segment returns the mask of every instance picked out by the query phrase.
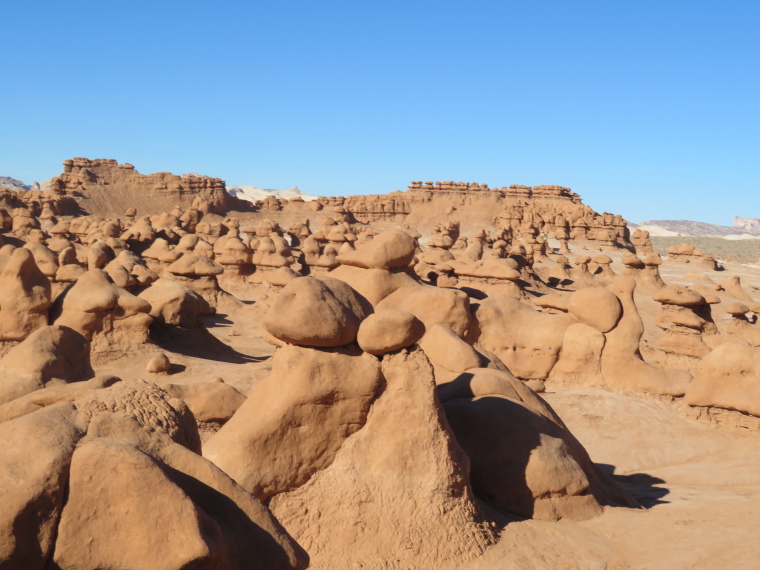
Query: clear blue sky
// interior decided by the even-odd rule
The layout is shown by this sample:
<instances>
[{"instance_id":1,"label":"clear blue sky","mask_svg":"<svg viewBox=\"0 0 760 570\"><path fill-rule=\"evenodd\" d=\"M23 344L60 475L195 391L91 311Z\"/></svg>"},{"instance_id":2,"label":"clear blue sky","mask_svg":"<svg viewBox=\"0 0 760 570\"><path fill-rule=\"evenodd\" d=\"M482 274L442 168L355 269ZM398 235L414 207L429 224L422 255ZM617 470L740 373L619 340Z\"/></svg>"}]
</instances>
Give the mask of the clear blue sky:
<instances>
[{"instance_id":1,"label":"clear blue sky","mask_svg":"<svg viewBox=\"0 0 760 570\"><path fill-rule=\"evenodd\" d=\"M197 172L220 177L232 184L282 189L296 184L305 192L326 195L385 192L405 188L409 180L465 180L491 184L559 184L572 187L595 209L620 213L632 221L681 218L730 225L734 215L760 217L760 2L754 1L395 1L325 0L100 2L3 2L0 8L0 174L31 182L59 174L61 161L72 156L105 157L133 163L139 171Z\"/></svg>"}]
</instances>

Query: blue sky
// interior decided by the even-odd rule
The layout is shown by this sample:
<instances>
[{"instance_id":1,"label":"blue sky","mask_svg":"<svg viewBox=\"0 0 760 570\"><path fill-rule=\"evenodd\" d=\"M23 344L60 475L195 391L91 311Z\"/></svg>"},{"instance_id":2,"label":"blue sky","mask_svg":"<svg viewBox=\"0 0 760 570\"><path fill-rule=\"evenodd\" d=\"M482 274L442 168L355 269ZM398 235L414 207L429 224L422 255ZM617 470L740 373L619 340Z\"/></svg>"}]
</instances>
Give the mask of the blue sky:
<instances>
[{"instance_id":1,"label":"blue sky","mask_svg":"<svg viewBox=\"0 0 760 570\"><path fill-rule=\"evenodd\" d=\"M282 0L263 2L135 1L129 2L4 2L0 8L0 174L30 182L59 174L61 161L72 156L105 157L133 163L139 171L198 172L223 178L230 184L282 189L296 184L305 192L326 195L381 193L404 188L410 180L457 180L485 182L492 186L558 184L573 187L595 210L620 213L633 222L651 219L689 219L730 225L734 215L760 217L760 2L724 1L396 1L370 2Z\"/></svg>"}]
</instances>

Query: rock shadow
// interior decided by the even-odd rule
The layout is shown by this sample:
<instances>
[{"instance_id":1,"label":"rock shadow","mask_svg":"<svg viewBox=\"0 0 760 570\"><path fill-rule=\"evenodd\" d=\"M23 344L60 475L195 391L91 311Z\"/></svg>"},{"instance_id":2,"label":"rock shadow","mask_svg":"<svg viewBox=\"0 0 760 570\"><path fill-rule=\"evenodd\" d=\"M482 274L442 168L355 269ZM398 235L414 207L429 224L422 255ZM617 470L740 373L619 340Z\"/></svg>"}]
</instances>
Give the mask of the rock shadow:
<instances>
[{"instance_id":1,"label":"rock shadow","mask_svg":"<svg viewBox=\"0 0 760 570\"><path fill-rule=\"evenodd\" d=\"M271 357L267 356L254 356L241 353L224 343L202 327L186 328L158 323L154 323L150 329L150 338L158 346L165 350L186 356L221 362L240 364L260 362Z\"/></svg>"},{"instance_id":2,"label":"rock shadow","mask_svg":"<svg viewBox=\"0 0 760 570\"><path fill-rule=\"evenodd\" d=\"M615 466L607 464L597 463L597 467L606 474L637 499L643 508L649 509L657 505L670 503L662 498L669 494L669 490L658 485L665 484L664 480L645 473L636 473L625 475L615 474Z\"/></svg>"}]
</instances>

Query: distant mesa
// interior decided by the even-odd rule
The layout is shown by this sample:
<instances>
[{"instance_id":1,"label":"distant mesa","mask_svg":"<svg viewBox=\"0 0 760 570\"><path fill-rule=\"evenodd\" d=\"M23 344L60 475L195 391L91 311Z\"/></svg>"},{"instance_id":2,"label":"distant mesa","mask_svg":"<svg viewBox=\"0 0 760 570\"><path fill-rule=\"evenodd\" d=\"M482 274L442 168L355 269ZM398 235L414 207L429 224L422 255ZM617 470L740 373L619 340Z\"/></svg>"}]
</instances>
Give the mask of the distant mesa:
<instances>
[{"instance_id":1,"label":"distant mesa","mask_svg":"<svg viewBox=\"0 0 760 570\"><path fill-rule=\"evenodd\" d=\"M595 212L568 188L556 185L490 187L485 183L444 181L412 181L406 191L395 191L385 194L319 197L304 194L296 187L286 190L265 190L250 186L227 186L223 179L191 173L179 176L168 172L140 174L131 163L120 164L114 159L92 159L76 157L63 161L63 173L47 181L40 195L20 196L15 192L0 189L0 204L7 208L31 207L35 215L43 203L48 201L53 215L92 215L108 218L117 218L127 212L188 212L197 218L208 213L224 216L231 212L258 212L275 214L287 207L292 214L307 215L328 208L345 223L389 223L423 227L429 227L449 218L457 210L466 209L467 215L459 220L461 232L472 232L492 225L503 227L508 239L533 231L533 237L554 237L564 244L570 239L594 242L602 248L632 247L626 221L619 215Z\"/></svg>"},{"instance_id":2,"label":"distant mesa","mask_svg":"<svg viewBox=\"0 0 760 570\"><path fill-rule=\"evenodd\" d=\"M738 216L734 218L733 228L738 228L744 231L752 233L756 233L760 234L760 218L743 218Z\"/></svg>"}]
</instances>

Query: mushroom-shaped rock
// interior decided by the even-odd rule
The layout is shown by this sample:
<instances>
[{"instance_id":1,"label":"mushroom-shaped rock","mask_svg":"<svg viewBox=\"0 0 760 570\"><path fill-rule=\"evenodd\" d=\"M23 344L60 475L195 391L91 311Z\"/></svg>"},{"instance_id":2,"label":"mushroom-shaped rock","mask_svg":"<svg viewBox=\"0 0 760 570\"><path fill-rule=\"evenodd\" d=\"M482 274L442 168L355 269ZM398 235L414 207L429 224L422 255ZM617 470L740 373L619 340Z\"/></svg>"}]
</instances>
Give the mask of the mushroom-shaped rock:
<instances>
[{"instance_id":1,"label":"mushroom-shaped rock","mask_svg":"<svg viewBox=\"0 0 760 570\"><path fill-rule=\"evenodd\" d=\"M725 306L724 308L726 312L734 317L742 317L750 312L750 308L744 304L739 302L734 302Z\"/></svg>"},{"instance_id":2,"label":"mushroom-shaped rock","mask_svg":"<svg viewBox=\"0 0 760 570\"><path fill-rule=\"evenodd\" d=\"M342 264L366 268L384 268L407 267L412 261L414 257L416 246L415 240L407 233L401 230L390 230L381 233L369 242L359 246L356 250L347 252L338 256L337 261Z\"/></svg>"},{"instance_id":3,"label":"mushroom-shaped rock","mask_svg":"<svg viewBox=\"0 0 760 570\"><path fill-rule=\"evenodd\" d=\"M425 332L425 328L421 321L410 312L398 310L387 310L374 313L362 321L357 334L357 342L364 351L374 355L381 355L399 350L415 344Z\"/></svg>"},{"instance_id":4,"label":"mushroom-shaped rock","mask_svg":"<svg viewBox=\"0 0 760 570\"><path fill-rule=\"evenodd\" d=\"M48 324L48 308L51 302L51 285L49 280L39 269L30 250L26 248L18 248L10 255L0 273L0 340L21 340L27 337L32 331Z\"/></svg>"},{"instance_id":5,"label":"mushroom-shaped rock","mask_svg":"<svg viewBox=\"0 0 760 570\"><path fill-rule=\"evenodd\" d=\"M670 285L658 290L653 296L654 300L662 304L666 304L675 305L683 307L688 307L701 305L705 304L705 299L699 292L676 285Z\"/></svg>"},{"instance_id":6,"label":"mushroom-shaped rock","mask_svg":"<svg viewBox=\"0 0 760 570\"><path fill-rule=\"evenodd\" d=\"M699 367L695 369L694 379L685 392L685 402L691 406L714 407L738 411L760 417L760 351L744 344L736 343L726 343L717 347L701 360Z\"/></svg>"},{"instance_id":7,"label":"mushroom-shaped rock","mask_svg":"<svg viewBox=\"0 0 760 570\"><path fill-rule=\"evenodd\" d=\"M222 274L225 270L222 266L207 257L193 253L184 255L169 265L167 269L170 273L187 277L204 276L214 276Z\"/></svg>"},{"instance_id":8,"label":"mushroom-shaped rock","mask_svg":"<svg viewBox=\"0 0 760 570\"><path fill-rule=\"evenodd\" d=\"M612 259L608 255L604 254L599 254L592 258L591 262L597 265L599 269L597 274L602 277L610 278L614 278L616 275L611 268Z\"/></svg>"},{"instance_id":9,"label":"mushroom-shaped rock","mask_svg":"<svg viewBox=\"0 0 760 570\"><path fill-rule=\"evenodd\" d=\"M279 340L296 345L322 347L337 347L352 343L356 338L360 320L356 313L349 307L339 300L331 288L321 280L311 277L302 277L293 280L282 289L265 315L262 324L266 331Z\"/></svg>"},{"instance_id":10,"label":"mushroom-shaped rock","mask_svg":"<svg viewBox=\"0 0 760 570\"><path fill-rule=\"evenodd\" d=\"M68 326L80 332L88 339L92 339L94 333L102 331L111 332L118 328L124 328L125 340L138 343L147 342L148 328L153 319L148 315L151 308L148 302L115 285L102 269L93 269L85 273L58 298L51 312L51 316L55 324ZM119 321L120 325L114 326Z\"/></svg>"},{"instance_id":11,"label":"mushroom-shaped rock","mask_svg":"<svg viewBox=\"0 0 760 570\"><path fill-rule=\"evenodd\" d=\"M188 327L198 325L198 320L201 315L212 314L214 310L202 296L172 279L160 278L144 291L139 294L140 298L148 302L151 308L150 315L163 323Z\"/></svg>"},{"instance_id":12,"label":"mushroom-shaped rock","mask_svg":"<svg viewBox=\"0 0 760 570\"><path fill-rule=\"evenodd\" d=\"M94 374L90 365L90 344L82 335L70 328L62 326L44 326L31 334L22 342L11 349L0 361L0 403L4 403L49 385L77 382L91 378Z\"/></svg>"},{"instance_id":13,"label":"mushroom-shaped rock","mask_svg":"<svg viewBox=\"0 0 760 570\"><path fill-rule=\"evenodd\" d=\"M750 307L742 303L734 302L725 307L726 312L732 315L732 318L726 329L727 333L734 335L745 340L754 347L760 347L760 327L752 323L745 315L750 311Z\"/></svg>"},{"instance_id":14,"label":"mushroom-shaped rock","mask_svg":"<svg viewBox=\"0 0 760 570\"><path fill-rule=\"evenodd\" d=\"M643 260L646 265L650 265L657 266L662 264L662 260L661 256L657 253L650 253L645 256Z\"/></svg>"}]
</instances>

